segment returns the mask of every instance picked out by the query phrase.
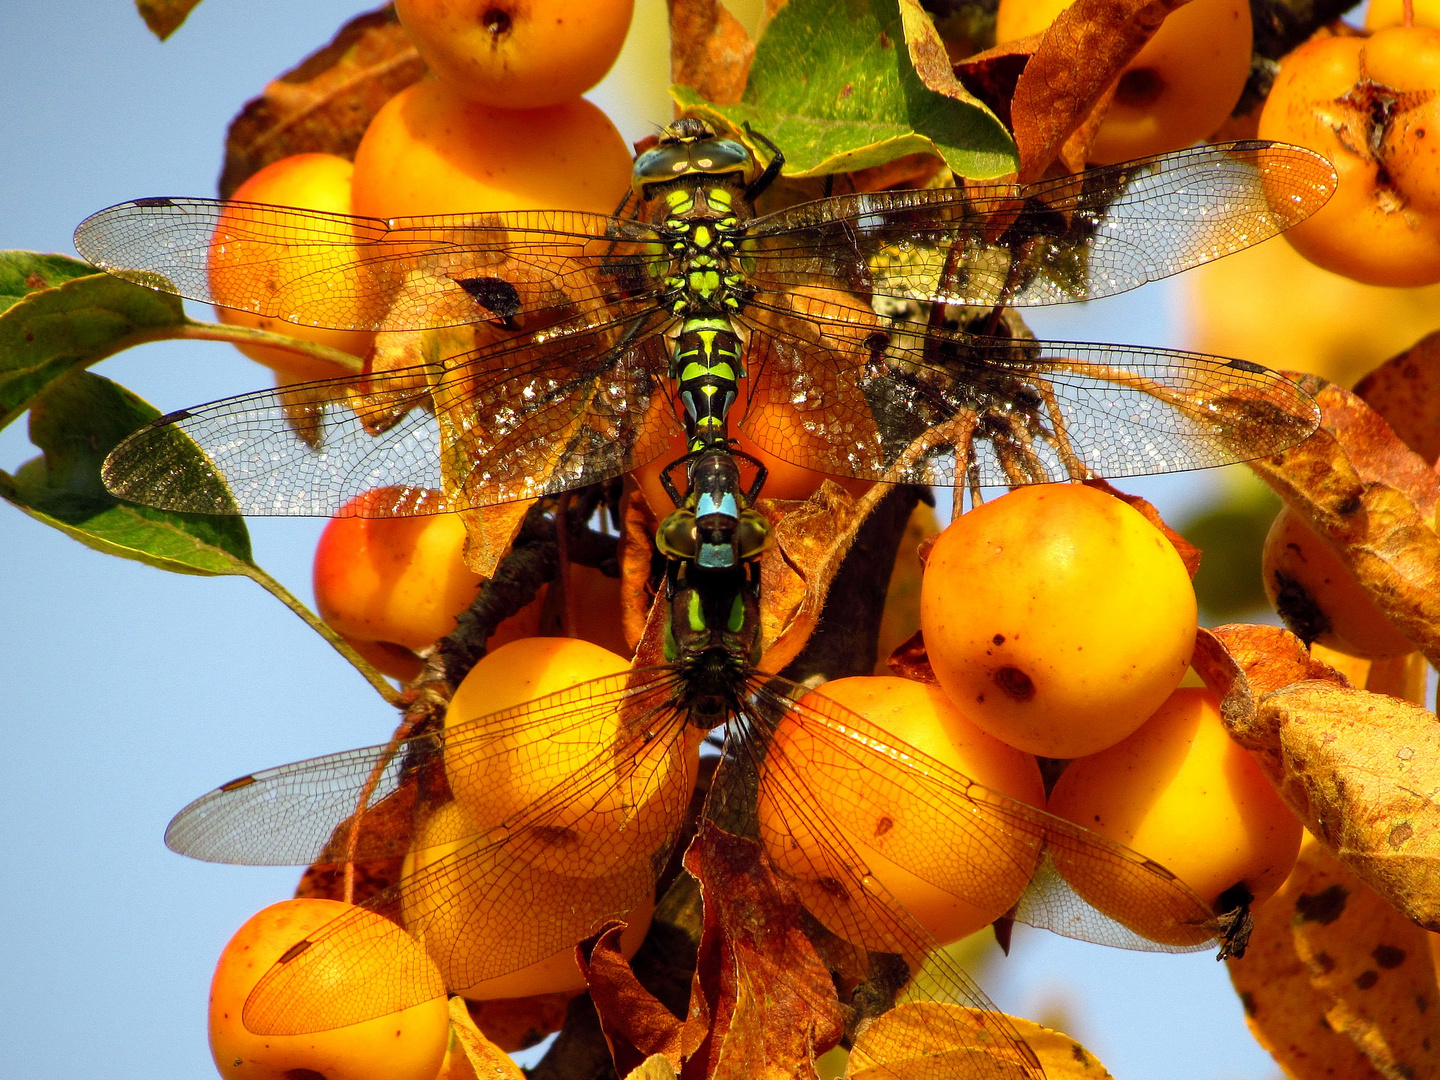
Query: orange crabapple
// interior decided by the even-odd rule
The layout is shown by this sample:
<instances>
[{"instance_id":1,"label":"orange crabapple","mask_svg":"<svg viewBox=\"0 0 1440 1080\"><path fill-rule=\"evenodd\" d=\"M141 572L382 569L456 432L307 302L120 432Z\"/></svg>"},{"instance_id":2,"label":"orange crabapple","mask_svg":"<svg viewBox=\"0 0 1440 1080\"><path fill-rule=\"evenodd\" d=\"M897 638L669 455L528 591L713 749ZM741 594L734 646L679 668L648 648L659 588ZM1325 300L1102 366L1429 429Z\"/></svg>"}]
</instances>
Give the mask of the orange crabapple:
<instances>
[{"instance_id":1,"label":"orange crabapple","mask_svg":"<svg viewBox=\"0 0 1440 1080\"><path fill-rule=\"evenodd\" d=\"M921 624L930 662L941 687L982 730L1020 749L1047 757L1074 758L1113 745L1139 727L1180 683L1189 663L1197 626L1197 601L1185 566L1167 536L1123 500L1080 484L1056 483L1025 486L964 513L934 540L922 581Z\"/></svg>"}]
</instances>

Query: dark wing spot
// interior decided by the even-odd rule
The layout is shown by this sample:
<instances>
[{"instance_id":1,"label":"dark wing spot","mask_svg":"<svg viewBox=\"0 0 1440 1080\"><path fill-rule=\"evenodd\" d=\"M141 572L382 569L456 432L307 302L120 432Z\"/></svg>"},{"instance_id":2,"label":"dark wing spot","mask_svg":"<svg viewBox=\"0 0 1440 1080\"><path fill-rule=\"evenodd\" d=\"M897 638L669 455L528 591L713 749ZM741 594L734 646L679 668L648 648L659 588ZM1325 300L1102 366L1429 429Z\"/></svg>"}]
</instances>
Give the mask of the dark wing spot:
<instances>
[{"instance_id":1,"label":"dark wing spot","mask_svg":"<svg viewBox=\"0 0 1440 1080\"><path fill-rule=\"evenodd\" d=\"M133 205L140 207L168 207L174 205L173 200L166 197L147 197L135 200Z\"/></svg>"},{"instance_id":2,"label":"dark wing spot","mask_svg":"<svg viewBox=\"0 0 1440 1080\"><path fill-rule=\"evenodd\" d=\"M475 277L472 278L457 279L457 283L483 307L501 318L510 318L520 310L520 298L517 290L512 284L502 279L489 277Z\"/></svg>"},{"instance_id":3,"label":"dark wing spot","mask_svg":"<svg viewBox=\"0 0 1440 1080\"><path fill-rule=\"evenodd\" d=\"M1231 359L1228 365L1235 369L1253 373L1262 374L1268 370L1262 366L1252 362L1241 359Z\"/></svg>"},{"instance_id":4,"label":"dark wing spot","mask_svg":"<svg viewBox=\"0 0 1440 1080\"><path fill-rule=\"evenodd\" d=\"M150 426L157 428L162 427L185 420L191 417L191 412L187 409L180 409L157 418L151 422Z\"/></svg>"},{"instance_id":5,"label":"dark wing spot","mask_svg":"<svg viewBox=\"0 0 1440 1080\"><path fill-rule=\"evenodd\" d=\"M1400 848L1414 836L1414 829L1412 823L1406 822L1397 826L1390 831L1387 839L1390 846L1395 849Z\"/></svg>"},{"instance_id":6,"label":"dark wing spot","mask_svg":"<svg viewBox=\"0 0 1440 1080\"><path fill-rule=\"evenodd\" d=\"M309 948L313 943L308 939L304 939L287 949L280 957L277 961L278 964L284 964L293 960Z\"/></svg>"},{"instance_id":7,"label":"dark wing spot","mask_svg":"<svg viewBox=\"0 0 1440 1080\"><path fill-rule=\"evenodd\" d=\"M222 785L219 790L223 792L229 792L253 785L256 781L253 775L246 775L233 780Z\"/></svg>"}]
</instances>

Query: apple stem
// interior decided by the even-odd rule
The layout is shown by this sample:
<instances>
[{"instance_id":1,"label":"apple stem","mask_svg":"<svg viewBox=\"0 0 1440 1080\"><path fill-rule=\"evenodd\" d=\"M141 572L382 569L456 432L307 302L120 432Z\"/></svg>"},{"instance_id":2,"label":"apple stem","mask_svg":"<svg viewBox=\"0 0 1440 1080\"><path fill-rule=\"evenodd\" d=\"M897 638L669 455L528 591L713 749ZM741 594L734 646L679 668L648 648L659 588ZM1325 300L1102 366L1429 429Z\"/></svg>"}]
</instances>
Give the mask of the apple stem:
<instances>
[{"instance_id":1,"label":"apple stem","mask_svg":"<svg viewBox=\"0 0 1440 1080\"><path fill-rule=\"evenodd\" d=\"M569 542L569 515L570 492L559 495L555 513L555 530L558 564L555 584L560 593L561 634L565 637L572 638L576 636L569 574L570 562L568 554Z\"/></svg>"},{"instance_id":2,"label":"apple stem","mask_svg":"<svg viewBox=\"0 0 1440 1080\"><path fill-rule=\"evenodd\" d=\"M319 634L338 652L356 668L389 705L399 708L404 704L401 694L386 677L366 661L336 632L282 585L261 568L251 563L245 563L243 572L269 592Z\"/></svg>"},{"instance_id":3,"label":"apple stem","mask_svg":"<svg viewBox=\"0 0 1440 1080\"><path fill-rule=\"evenodd\" d=\"M157 339L210 340L278 348L323 361L351 374L362 374L365 362L360 358L335 348L293 337L253 328L219 323L187 321L176 326L167 327L157 335Z\"/></svg>"},{"instance_id":4,"label":"apple stem","mask_svg":"<svg viewBox=\"0 0 1440 1080\"><path fill-rule=\"evenodd\" d=\"M416 722L408 713L406 718L396 729L372 768L349 822L345 856L342 900L347 904L354 904L355 865L361 824L370 799L389 765L398 751L401 743L409 737Z\"/></svg>"}]
</instances>

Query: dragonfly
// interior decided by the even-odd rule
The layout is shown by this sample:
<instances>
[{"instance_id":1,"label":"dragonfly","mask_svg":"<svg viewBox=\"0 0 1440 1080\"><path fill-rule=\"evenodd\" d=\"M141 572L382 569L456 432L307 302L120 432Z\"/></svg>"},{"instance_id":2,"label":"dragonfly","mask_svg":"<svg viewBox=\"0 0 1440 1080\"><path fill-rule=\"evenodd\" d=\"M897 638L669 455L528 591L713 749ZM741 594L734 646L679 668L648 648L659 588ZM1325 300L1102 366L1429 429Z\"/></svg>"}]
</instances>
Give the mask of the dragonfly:
<instances>
[{"instance_id":1,"label":"dragonfly","mask_svg":"<svg viewBox=\"0 0 1440 1080\"><path fill-rule=\"evenodd\" d=\"M725 733L719 760L685 864L699 876L708 906L742 891L749 906L729 929L786 949L765 974L765 1000L800 1002L815 1054L842 1043L879 1077L1040 1080L1044 1067L1014 1028L888 889L884 861L960 900L1077 938L1125 947L1180 952L1212 944L1221 924L1209 907L1161 866L1092 833L983 786L824 695L760 669L760 557L769 542L765 519L752 513L765 476L743 483L740 458L718 443L682 458L687 490L660 530L666 565L647 633L659 661L634 667L506 710L411 736L402 743L330 755L243 776L194 801L171 821L165 842L181 854L211 861L273 865L408 857L408 875L364 904L402 925L425 946L436 967L399 962L352 991L337 993L334 971L377 939L361 913L346 913L293 945L259 981L243 1008L245 1026L261 1034L294 1034L341 1027L400 1010L436 996L435 967L448 991L463 993L566 952L613 921L649 911L662 875L688 826L701 746L716 727ZM1070 882L1120 886L1139 906L1120 914L1102 914ZM539 771L554 783L524 807L510 806L503 777ZM703 534L737 555L712 567L698 557ZM418 823L412 834L370 827L361 806L376 820L401 816ZM819 759L831 765L818 785L809 764Z\"/></svg>"},{"instance_id":2,"label":"dragonfly","mask_svg":"<svg viewBox=\"0 0 1440 1080\"><path fill-rule=\"evenodd\" d=\"M103 477L117 496L172 511L261 515L394 515L455 511L565 492L728 437L732 422L774 457L829 474L887 482L981 486L1181 471L1265 456L1301 441L1319 422L1314 404L1292 384L1255 364L1164 349L1042 341L969 331L993 326L999 309L1084 301L1119 293L1253 245L1310 216L1333 192L1337 176L1325 158L1302 148L1260 141L1207 145L1037 183L848 193L758 213L757 202L780 174L783 154L751 131L771 160L691 117L669 127L635 159L629 214L523 211L383 220L192 198L146 198L90 216L74 234L78 251L111 274L181 296L305 325L420 336L425 345L375 353L365 374L230 398L166 415L111 453ZM378 487L397 494L356 508L350 500Z\"/></svg>"}]
</instances>

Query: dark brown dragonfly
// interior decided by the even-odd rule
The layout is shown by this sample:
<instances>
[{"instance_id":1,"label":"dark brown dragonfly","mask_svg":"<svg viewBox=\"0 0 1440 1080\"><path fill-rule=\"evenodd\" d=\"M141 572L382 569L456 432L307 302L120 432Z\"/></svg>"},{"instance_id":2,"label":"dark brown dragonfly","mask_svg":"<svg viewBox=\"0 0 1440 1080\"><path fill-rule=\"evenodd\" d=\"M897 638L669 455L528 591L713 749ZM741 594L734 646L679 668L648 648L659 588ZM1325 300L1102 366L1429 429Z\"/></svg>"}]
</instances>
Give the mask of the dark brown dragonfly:
<instances>
[{"instance_id":1,"label":"dark brown dragonfly","mask_svg":"<svg viewBox=\"0 0 1440 1080\"><path fill-rule=\"evenodd\" d=\"M1083 301L1116 294L1256 244L1313 213L1333 192L1336 173L1320 155L1267 141L1208 145L1039 183L844 194L755 216L754 200L776 174L778 152L764 169L747 145L681 120L635 162L633 218L540 210L385 221L191 198L142 199L93 214L75 232L78 251L109 272L154 288L299 324L383 332L367 375L254 393L174 413L128 439L108 458L105 481L117 495L164 509L213 513L332 515L369 488L441 489L443 498L367 502L370 517L453 510L541 496L610 478L684 446L695 425L696 377L722 387L719 424L733 420L770 454L838 476L927 484L1005 485L1097 475L1113 478L1207 467L1266 455L1303 439L1318 422L1313 403L1283 378L1249 363L1162 349L1013 339L964 333L964 312ZM191 439L209 458L197 469Z\"/></svg>"}]
</instances>

